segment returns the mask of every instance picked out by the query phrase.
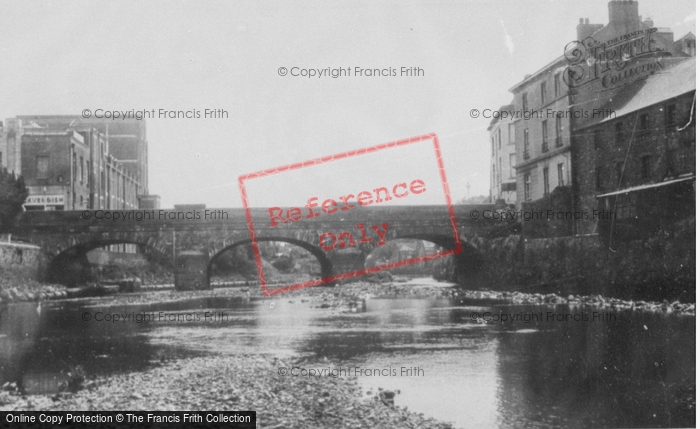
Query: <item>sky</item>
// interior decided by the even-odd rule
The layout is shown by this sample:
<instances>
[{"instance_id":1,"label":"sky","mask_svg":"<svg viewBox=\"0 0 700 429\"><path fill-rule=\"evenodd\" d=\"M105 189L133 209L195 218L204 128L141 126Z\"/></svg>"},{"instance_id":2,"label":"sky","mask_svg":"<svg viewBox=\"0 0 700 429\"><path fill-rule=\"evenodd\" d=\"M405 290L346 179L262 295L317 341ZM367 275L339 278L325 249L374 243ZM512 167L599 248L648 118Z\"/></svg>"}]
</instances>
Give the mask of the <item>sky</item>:
<instances>
[{"instance_id":1,"label":"sky","mask_svg":"<svg viewBox=\"0 0 700 429\"><path fill-rule=\"evenodd\" d=\"M163 208L179 204L205 204L209 207L241 207L242 202L237 183L239 175L430 133L438 135L449 186L454 199L488 194L489 166L488 118L471 118L470 110L496 109L512 100L509 88L562 54L565 44L575 39L579 18L589 18L591 23L607 24L607 0L429 1L98 1L0 1L3 19L0 28L0 119L21 115L79 114L83 111L178 111L199 113L200 118L147 118L150 193L160 195ZM305 187L322 181L333 182L334 191L372 183L384 185L398 177L412 177L415 162L388 148L381 164L356 162L341 174L311 174L295 179L296 187L272 185L260 189L259 205L279 205L293 192L304 201L316 191ZM652 18L657 27L669 27L677 38L696 29L694 0L640 1L640 15ZM292 76L301 69L350 68L351 75L337 78ZM395 70L396 76L354 76L355 68ZM422 76L400 76L401 67L422 68ZM204 118L205 109L227 111L227 117Z\"/></svg>"}]
</instances>

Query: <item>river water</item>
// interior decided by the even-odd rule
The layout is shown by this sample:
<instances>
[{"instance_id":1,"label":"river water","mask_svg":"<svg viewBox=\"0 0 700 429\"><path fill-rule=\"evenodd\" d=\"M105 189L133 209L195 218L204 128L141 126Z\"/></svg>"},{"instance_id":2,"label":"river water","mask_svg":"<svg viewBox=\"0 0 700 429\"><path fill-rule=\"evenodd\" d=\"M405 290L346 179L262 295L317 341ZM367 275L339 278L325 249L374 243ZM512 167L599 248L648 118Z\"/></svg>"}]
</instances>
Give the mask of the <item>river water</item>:
<instances>
[{"instance_id":1,"label":"river water","mask_svg":"<svg viewBox=\"0 0 700 429\"><path fill-rule=\"evenodd\" d=\"M590 308L562 306L519 306L495 302L444 299L369 299L360 311L343 313L312 307L312 303L282 298L254 300L207 298L176 302L112 306L108 298L44 303L39 312L36 303L11 305L0 309L0 383L16 381L29 393L52 393L78 365L90 376L146 369L155 361L205 354L265 353L303 360L299 368L341 370L358 377L364 391L376 392L379 387L401 392L395 396L396 405L453 423L458 427L642 427L695 426L695 411L688 411L687 398L695 399L695 317L626 311L594 313ZM192 320L114 323L95 321L107 314L162 313ZM502 323L491 320L495 314L520 319Z\"/></svg>"}]
</instances>

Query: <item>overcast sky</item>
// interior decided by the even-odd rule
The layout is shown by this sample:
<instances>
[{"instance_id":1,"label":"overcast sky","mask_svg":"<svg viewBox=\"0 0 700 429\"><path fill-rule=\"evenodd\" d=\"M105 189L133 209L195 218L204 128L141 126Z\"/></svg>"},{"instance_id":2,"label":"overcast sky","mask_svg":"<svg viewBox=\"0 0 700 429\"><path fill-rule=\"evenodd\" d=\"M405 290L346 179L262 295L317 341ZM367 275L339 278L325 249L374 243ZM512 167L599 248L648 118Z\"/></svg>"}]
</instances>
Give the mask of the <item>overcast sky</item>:
<instances>
[{"instance_id":1,"label":"overcast sky","mask_svg":"<svg viewBox=\"0 0 700 429\"><path fill-rule=\"evenodd\" d=\"M472 109L496 108L511 101L510 87L561 54L566 44L575 38L579 17L589 17L592 23L607 23L607 0L449 1L302 1L165 1L1 1L0 48L0 118L36 114L79 114L83 109L197 111L220 109L228 111L228 119L148 119L150 192L161 195L163 207L188 203L203 203L210 207L242 206L236 181L241 174L432 132L440 138L450 188L456 200L469 195L488 194L489 168L488 119L469 117ZM695 29L695 0L640 0L640 15L653 18L656 26L672 28L677 38ZM371 77L309 78L278 75L279 68L345 68L396 69L397 77ZM387 150L385 168L370 168L357 163L353 174L364 177L362 182L387 185L386 170L408 168ZM290 191L271 186L264 204L272 204ZM420 67L425 75L418 77L399 77L401 67ZM300 198L312 196L300 188Z\"/></svg>"}]
</instances>

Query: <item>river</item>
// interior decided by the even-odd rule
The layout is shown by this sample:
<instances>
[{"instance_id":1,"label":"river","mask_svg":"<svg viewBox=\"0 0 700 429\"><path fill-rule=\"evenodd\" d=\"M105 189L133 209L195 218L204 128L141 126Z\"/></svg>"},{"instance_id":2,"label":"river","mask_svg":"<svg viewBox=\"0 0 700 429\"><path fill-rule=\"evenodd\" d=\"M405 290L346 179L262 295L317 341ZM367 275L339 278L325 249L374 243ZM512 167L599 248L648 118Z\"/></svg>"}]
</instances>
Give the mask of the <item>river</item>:
<instances>
[{"instance_id":1,"label":"river","mask_svg":"<svg viewBox=\"0 0 700 429\"><path fill-rule=\"evenodd\" d=\"M302 360L296 371L324 368L358 376L363 389L374 394L380 388L401 392L395 396L395 404L452 423L457 427L640 427L695 426L695 415L681 406L684 397L695 396L695 317L636 311L599 311L596 321L592 310L583 307L510 305L495 301L468 301L456 299L368 299L356 313L317 308L310 302L282 297L267 299L200 298L185 301L111 306L109 298L60 301L9 305L0 309L0 383L17 382L29 393L56 393L59 384L79 365L90 377L146 369L155 361L207 354L262 353ZM110 314L162 314L182 320L138 323L134 320L115 323L102 320ZM495 314L509 319L504 322L493 321Z\"/></svg>"}]
</instances>

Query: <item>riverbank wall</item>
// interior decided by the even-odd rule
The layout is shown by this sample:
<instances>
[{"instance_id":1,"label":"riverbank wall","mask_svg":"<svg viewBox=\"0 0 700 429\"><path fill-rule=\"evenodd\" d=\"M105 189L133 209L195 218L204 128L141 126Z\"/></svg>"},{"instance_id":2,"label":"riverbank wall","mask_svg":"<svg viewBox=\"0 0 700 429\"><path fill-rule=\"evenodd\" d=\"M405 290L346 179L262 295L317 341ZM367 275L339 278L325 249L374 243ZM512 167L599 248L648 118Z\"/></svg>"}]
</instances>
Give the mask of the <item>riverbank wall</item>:
<instances>
[{"instance_id":1,"label":"riverbank wall","mask_svg":"<svg viewBox=\"0 0 700 429\"><path fill-rule=\"evenodd\" d=\"M619 243L612 247L605 244L598 235L575 236L529 239L519 235L493 239L474 238L471 243L482 254L483 262L481 287L496 290L544 293L594 295L601 295L626 299L641 299L695 302L695 219L689 219L676 225L672 229L659 232L646 238ZM462 283L469 284L469 279L457 279Z\"/></svg>"}]
</instances>

